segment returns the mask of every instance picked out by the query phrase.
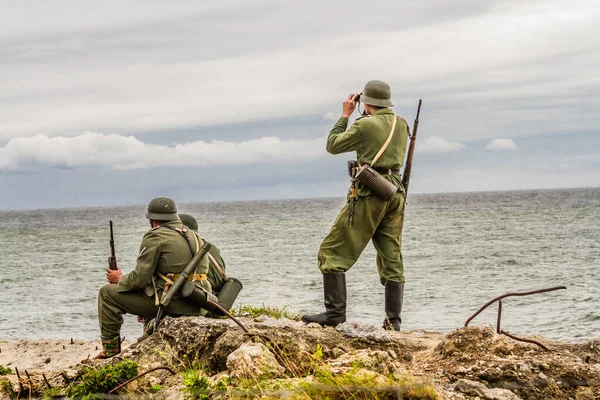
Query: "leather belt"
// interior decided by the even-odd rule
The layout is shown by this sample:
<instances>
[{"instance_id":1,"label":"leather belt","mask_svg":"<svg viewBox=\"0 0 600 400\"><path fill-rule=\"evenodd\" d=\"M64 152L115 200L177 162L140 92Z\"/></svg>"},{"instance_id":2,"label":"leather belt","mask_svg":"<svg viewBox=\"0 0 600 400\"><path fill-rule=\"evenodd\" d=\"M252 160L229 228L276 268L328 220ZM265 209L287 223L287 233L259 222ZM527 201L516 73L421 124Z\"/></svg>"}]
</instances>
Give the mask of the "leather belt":
<instances>
[{"instance_id":1,"label":"leather belt","mask_svg":"<svg viewBox=\"0 0 600 400\"><path fill-rule=\"evenodd\" d=\"M375 168L377 167L373 168L375 171L383 175L386 175L399 174L400 170L399 168L394 169L380 168Z\"/></svg>"}]
</instances>

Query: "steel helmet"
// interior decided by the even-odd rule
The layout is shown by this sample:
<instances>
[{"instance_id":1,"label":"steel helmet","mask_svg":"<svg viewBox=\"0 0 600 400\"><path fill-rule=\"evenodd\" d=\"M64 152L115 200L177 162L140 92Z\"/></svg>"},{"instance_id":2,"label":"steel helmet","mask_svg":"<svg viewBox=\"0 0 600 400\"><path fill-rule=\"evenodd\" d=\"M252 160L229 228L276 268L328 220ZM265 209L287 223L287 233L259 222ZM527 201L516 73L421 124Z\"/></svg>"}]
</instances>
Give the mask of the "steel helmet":
<instances>
[{"instance_id":1,"label":"steel helmet","mask_svg":"<svg viewBox=\"0 0 600 400\"><path fill-rule=\"evenodd\" d=\"M148 206L147 210L146 217L151 220L164 221L180 221L179 217L177 213L177 208L175 203L172 199L164 197L159 197L151 200Z\"/></svg>"},{"instance_id":2,"label":"steel helmet","mask_svg":"<svg viewBox=\"0 0 600 400\"><path fill-rule=\"evenodd\" d=\"M184 225L188 227L188 228L197 232L198 230L198 223L196 219L192 216L188 214L182 213L180 213L179 216L180 219L183 224Z\"/></svg>"},{"instance_id":3,"label":"steel helmet","mask_svg":"<svg viewBox=\"0 0 600 400\"><path fill-rule=\"evenodd\" d=\"M382 81L376 80L372 80L367 83L364 88L363 92L360 97L360 101L366 104L382 107L392 107L393 105L391 101L391 90L390 86L386 83Z\"/></svg>"}]
</instances>

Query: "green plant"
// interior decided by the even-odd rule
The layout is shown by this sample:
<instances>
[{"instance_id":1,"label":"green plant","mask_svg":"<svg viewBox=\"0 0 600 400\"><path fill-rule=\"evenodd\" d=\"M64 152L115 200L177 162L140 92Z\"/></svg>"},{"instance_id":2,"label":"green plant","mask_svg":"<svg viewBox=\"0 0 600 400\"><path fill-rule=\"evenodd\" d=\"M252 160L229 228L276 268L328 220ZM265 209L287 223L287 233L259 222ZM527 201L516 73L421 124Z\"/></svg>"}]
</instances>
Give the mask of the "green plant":
<instances>
[{"instance_id":1,"label":"green plant","mask_svg":"<svg viewBox=\"0 0 600 400\"><path fill-rule=\"evenodd\" d=\"M7 379L4 379L0 380L0 393L3 393L7 395L11 400L16 399L17 399L17 395L13 390L11 382Z\"/></svg>"},{"instance_id":2,"label":"green plant","mask_svg":"<svg viewBox=\"0 0 600 400\"><path fill-rule=\"evenodd\" d=\"M0 375L8 375L12 373L12 369L4 366L0 365Z\"/></svg>"},{"instance_id":3,"label":"green plant","mask_svg":"<svg viewBox=\"0 0 600 400\"><path fill-rule=\"evenodd\" d=\"M42 394L42 399L45 400L52 399L58 397L62 397L63 393L63 389L55 386L55 387L50 388L45 390Z\"/></svg>"},{"instance_id":4,"label":"green plant","mask_svg":"<svg viewBox=\"0 0 600 400\"><path fill-rule=\"evenodd\" d=\"M117 363L109 365L96 369L86 366L80 375L81 382L70 384L66 389L66 396L78 398L97 393L107 393L122 383L136 376L138 372L138 365L133 361L125 359Z\"/></svg>"},{"instance_id":5,"label":"green plant","mask_svg":"<svg viewBox=\"0 0 600 400\"><path fill-rule=\"evenodd\" d=\"M158 384L156 384L150 387L152 388L150 389L153 393L157 393L158 392L162 389L162 385Z\"/></svg>"},{"instance_id":6,"label":"green plant","mask_svg":"<svg viewBox=\"0 0 600 400\"><path fill-rule=\"evenodd\" d=\"M263 303L261 307L256 306L240 304L234 308L231 312L234 316L242 316L246 317L255 318L261 315L264 315L278 319L285 318L292 320L296 319L297 315L295 315L286 310L287 306L281 308L270 306L265 306Z\"/></svg>"},{"instance_id":7,"label":"green plant","mask_svg":"<svg viewBox=\"0 0 600 400\"><path fill-rule=\"evenodd\" d=\"M209 394L210 382L208 378L203 371L196 369L192 369L185 371L182 375L183 383L186 388L187 393L186 398L193 400L205 400L209 399Z\"/></svg>"}]
</instances>

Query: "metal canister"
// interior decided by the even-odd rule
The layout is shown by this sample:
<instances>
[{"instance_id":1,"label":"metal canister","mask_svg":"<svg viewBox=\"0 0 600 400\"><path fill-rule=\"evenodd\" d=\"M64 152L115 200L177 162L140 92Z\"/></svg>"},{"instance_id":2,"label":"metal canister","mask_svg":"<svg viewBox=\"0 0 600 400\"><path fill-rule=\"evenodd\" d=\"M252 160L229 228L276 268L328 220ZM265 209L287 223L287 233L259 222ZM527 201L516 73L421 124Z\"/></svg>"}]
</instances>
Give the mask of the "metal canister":
<instances>
[{"instance_id":1,"label":"metal canister","mask_svg":"<svg viewBox=\"0 0 600 400\"><path fill-rule=\"evenodd\" d=\"M233 277L229 277L222 287L218 295L218 302L225 310L229 311L233 305L236 299L243 287L243 285L241 281Z\"/></svg>"},{"instance_id":2,"label":"metal canister","mask_svg":"<svg viewBox=\"0 0 600 400\"><path fill-rule=\"evenodd\" d=\"M379 197L385 201L389 200L398 192L398 188L393 183L386 179L380 174L367 164L363 164L359 169L355 178L368 188Z\"/></svg>"}]
</instances>

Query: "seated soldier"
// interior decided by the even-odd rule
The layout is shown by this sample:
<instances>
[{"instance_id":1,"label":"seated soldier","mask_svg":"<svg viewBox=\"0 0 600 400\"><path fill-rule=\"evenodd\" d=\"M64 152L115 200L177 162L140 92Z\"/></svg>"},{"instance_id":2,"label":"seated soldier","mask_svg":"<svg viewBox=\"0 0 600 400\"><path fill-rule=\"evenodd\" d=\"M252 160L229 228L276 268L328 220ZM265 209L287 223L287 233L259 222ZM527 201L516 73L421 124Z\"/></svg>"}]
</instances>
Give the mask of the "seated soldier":
<instances>
[{"instance_id":1,"label":"seated soldier","mask_svg":"<svg viewBox=\"0 0 600 400\"><path fill-rule=\"evenodd\" d=\"M211 243L211 247L208 254L209 264L207 275L207 279L211 283L213 294L217 295L220 291L227 278L225 270L225 263L222 257L221 257L219 249L215 245ZM184 226L186 226L198 234L198 222L194 217L188 214L180 213L179 217Z\"/></svg>"},{"instance_id":2,"label":"seated soldier","mask_svg":"<svg viewBox=\"0 0 600 400\"><path fill-rule=\"evenodd\" d=\"M165 277L179 275L204 243L195 232L185 229L178 216L175 202L168 198L161 197L153 199L149 204L146 215L152 228L143 236L135 269L124 276L120 269L115 270L107 269L106 278L109 283L100 289L98 299L98 313L103 351L94 358L101 359L112 357L120 352L120 329L123 322L123 314L130 313L147 320L156 316L159 302L165 287ZM176 316L188 316L205 315L207 310L189 302L177 295L165 310L167 315ZM197 267L194 275L191 280L198 281L201 286L207 290L211 290L206 274L208 267L208 257L204 256Z\"/></svg>"}]
</instances>

